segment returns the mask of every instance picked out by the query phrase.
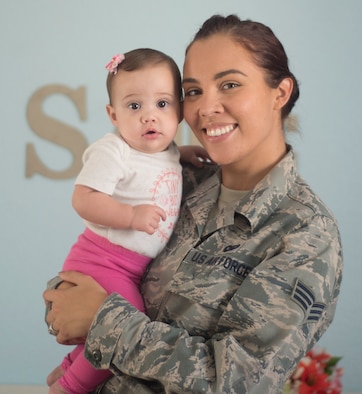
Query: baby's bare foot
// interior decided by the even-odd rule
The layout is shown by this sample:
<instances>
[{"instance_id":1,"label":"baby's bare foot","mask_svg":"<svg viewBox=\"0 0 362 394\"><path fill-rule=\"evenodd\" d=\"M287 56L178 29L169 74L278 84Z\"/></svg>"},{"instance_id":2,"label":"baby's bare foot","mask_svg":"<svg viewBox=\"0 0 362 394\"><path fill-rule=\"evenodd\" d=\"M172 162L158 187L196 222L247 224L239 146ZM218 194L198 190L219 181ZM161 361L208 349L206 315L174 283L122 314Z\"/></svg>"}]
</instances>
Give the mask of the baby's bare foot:
<instances>
[{"instance_id":1,"label":"baby's bare foot","mask_svg":"<svg viewBox=\"0 0 362 394\"><path fill-rule=\"evenodd\" d=\"M59 365L48 375L47 380L47 384L49 387L53 385L62 375L63 377L64 372L61 366L62 365Z\"/></svg>"},{"instance_id":2,"label":"baby's bare foot","mask_svg":"<svg viewBox=\"0 0 362 394\"><path fill-rule=\"evenodd\" d=\"M50 386L48 394L67 394L67 391L56 381Z\"/></svg>"}]
</instances>

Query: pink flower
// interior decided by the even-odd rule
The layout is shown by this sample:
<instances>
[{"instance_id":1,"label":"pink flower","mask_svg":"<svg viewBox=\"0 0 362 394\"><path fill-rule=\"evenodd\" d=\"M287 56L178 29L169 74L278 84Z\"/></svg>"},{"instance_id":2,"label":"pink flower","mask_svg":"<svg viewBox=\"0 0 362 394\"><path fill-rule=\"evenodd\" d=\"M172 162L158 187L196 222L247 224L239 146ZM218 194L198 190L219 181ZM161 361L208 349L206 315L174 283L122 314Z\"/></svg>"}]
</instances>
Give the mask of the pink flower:
<instances>
[{"instance_id":1,"label":"pink flower","mask_svg":"<svg viewBox=\"0 0 362 394\"><path fill-rule=\"evenodd\" d=\"M330 389L334 391L331 391L331 394L335 394L336 393L338 394L342 392L342 377L344 372L343 368L339 367L335 368L335 369L330 377L331 384Z\"/></svg>"},{"instance_id":2,"label":"pink flower","mask_svg":"<svg viewBox=\"0 0 362 394\"><path fill-rule=\"evenodd\" d=\"M118 54L114 56L113 56L111 60L106 66L105 68L111 73L112 73L115 75L117 74L119 63L120 65L125 58L126 57L122 54Z\"/></svg>"}]
</instances>

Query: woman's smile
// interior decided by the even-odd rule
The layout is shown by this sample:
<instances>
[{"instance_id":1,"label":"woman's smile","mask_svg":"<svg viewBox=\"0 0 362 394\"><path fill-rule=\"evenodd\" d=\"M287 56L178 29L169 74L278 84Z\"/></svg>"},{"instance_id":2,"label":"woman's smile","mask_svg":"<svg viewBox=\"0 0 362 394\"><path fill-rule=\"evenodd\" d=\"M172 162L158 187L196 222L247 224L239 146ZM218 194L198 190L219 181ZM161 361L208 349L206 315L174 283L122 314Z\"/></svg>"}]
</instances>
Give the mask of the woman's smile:
<instances>
[{"instance_id":1,"label":"woman's smile","mask_svg":"<svg viewBox=\"0 0 362 394\"><path fill-rule=\"evenodd\" d=\"M234 125L230 125L222 127L210 128L204 128L203 131L210 137L217 137L222 135L227 134L234 130L237 126L235 123Z\"/></svg>"}]
</instances>

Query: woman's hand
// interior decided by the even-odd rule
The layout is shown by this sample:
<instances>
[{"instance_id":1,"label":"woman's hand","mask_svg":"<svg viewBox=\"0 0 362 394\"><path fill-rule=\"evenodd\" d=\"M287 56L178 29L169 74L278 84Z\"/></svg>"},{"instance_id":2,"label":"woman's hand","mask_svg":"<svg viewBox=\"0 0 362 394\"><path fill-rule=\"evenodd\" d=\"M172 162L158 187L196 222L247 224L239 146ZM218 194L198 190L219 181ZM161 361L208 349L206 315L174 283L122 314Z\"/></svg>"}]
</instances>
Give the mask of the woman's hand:
<instances>
[{"instance_id":1,"label":"woman's hand","mask_svg":"<svg viewBox=\"0 0 362 394\"><path fill-rule=\"evenodd\" d=\"M46 319L48 325L51 324L52 329L57 332L56 338L58 343L72 345L84 342L94 317L97 311L109 294L93 279L89 276L73 271L59 273L60 278L69 283L62 283L56 290L47 290L43 293L43 297L47 305L51 303Z\"/></svg>"},{"instance_id":2,"label":"woman's hand","mask_svg":"<svg viewBox=\"0 0 362 394\"><path fill-rule=\"evenodd\" d=\"M185 145L183 146L179 146L180 158L182 162L190 163L197 167L201 168L205 165L209 164L214 164L210 158L210 157L207 152L202 146L194 145Z\"/></svg>"}]
</instances>

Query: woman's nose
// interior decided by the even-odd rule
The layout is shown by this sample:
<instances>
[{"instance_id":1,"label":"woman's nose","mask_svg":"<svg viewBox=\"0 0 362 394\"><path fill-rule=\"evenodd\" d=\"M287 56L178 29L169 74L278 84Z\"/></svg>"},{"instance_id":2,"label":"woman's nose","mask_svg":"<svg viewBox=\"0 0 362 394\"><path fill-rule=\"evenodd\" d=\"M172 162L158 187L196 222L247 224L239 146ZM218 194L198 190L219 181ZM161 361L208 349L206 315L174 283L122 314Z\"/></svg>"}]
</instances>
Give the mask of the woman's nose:
<instances>
[{"instance_id":1,"label":"woman's nose","mask_svg":"<svg viewBox=\"0 0 362 394\"><path fill-rule=\"evenodd\" d=\"M214 95L206 95L204 94L200 102L199 103L199 115L203 117L207 117L215 114L220 113L223 111L223 107L218 98Z\"/></svg>"}]
</instances>

